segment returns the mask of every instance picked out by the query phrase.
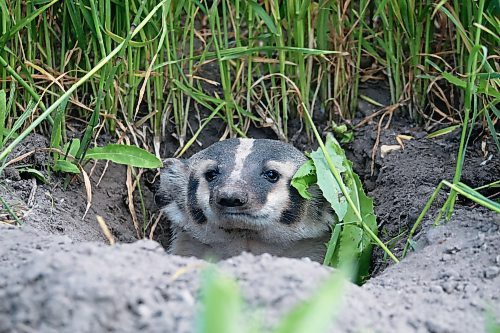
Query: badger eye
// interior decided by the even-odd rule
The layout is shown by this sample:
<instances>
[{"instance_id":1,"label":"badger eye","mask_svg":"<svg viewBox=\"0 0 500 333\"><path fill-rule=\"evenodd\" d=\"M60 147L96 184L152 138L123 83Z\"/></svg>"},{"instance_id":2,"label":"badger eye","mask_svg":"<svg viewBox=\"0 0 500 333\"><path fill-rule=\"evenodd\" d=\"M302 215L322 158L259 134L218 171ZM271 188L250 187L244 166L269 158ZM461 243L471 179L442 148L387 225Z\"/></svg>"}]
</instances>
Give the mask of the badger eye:
<instances>
[{"instance_id":1,"label":"badger eye","mask_svg":"<svg viewBox=\"0 0 500 333\"><path fill-rule=\"evenodd\" d=\"M277 171L273 170L268 170L263 173L263 177L267 180L272 183L276 183L279 179L280 175Z\"/></svg>"},{"instance_id":2,"label":"badger eye","mask_svg":"<svg viewBox=\"0 0 500 333\"><path fill-rule=\"evenodd\" d=\"M218 176L219 172L218 170L210 170L206 172L204 176L205 176L205 179L209 182L213 181L217 176Z\"/></svg>"}]
</instances>

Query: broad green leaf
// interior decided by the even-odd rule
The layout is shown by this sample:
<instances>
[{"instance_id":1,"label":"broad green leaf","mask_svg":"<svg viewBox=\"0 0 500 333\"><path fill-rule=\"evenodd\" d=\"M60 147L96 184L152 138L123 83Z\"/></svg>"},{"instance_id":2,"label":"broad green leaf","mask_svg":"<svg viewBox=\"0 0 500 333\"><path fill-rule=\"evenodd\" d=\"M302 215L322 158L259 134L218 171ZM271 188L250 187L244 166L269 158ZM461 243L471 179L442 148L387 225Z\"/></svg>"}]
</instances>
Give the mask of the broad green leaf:
<instances>
[{"instance_id":1,"label":"broad green leaf","mask_svg":"<svg viewBox=\"0 0 500 333\"><path fill-rule=\"evenodd\" d=\"M33 168L20 168L18 170L20 174L26 173L35 178L41 182L45 184L48 183L48 182L44 175L39 171Z\"/></svg>"},{"instance_id":2,"label":"broad green leaf","mask_svg":"<svg viewBox=\"0 0 500 333\"><path fill-rule=\"evenodd\" d=\"M308 193L308 188L312 185L316 184L317 180L316 173L316 169L312 160L309 160L301 166L297 171L293 177L291 183L292 186L296 188L300 195L304 198L309 200L313 198L309 192Z\"/></svg>"},{"instance_id":3,"label":"broad green leaf","mask_svg":"<svg viewBox=\"0 0 500 333\"><path fill-rule=\"evenodd\" d=\"M52 168L55 172L59 172L70 173L79 174L80 172L79 168L74 164L66 160L57 160L53 167Z\"/></svg>"},{"instance_id":4,"label":"broad green leaf","mask_svg":"<svg viewBox=\"0 0 500 333\"><path fill-rule=\"evenodd\" d=\"M328 166L323 153L320 149L318 149L310 154L316 168L317 179L317 183L322 192L324 197L329 201L338 218L339 221L342 221L347 211L348 204L342 193L339 185L335 179ZM329 154L330 155L335 166L340 173L346 170L345 169L342 164L342 158L336 154L334 149L331 145L330 146L327 139L326 147Z\"/></svg>"},{"instance_id":5,"label":"broad green leaf","mask_svg":"<svg viewBox=\"0 0 500 333\"><path fill-rule=\"evenodd\" d=\"M134 146L115 144L109 144L102 147L97 147L87 150L85 157L86 159L103 160L109 160L114 162L120 164L143 168L158 168L162 166L162 162L154 155L138 147Z\"/></svg>"},{"instance_id":6,"label":"broad green leaf","mask_svg":"<svg viewBox=\"0 0 500 333\"><path fill-rule=\"evenodd\" d=\"M358 280L355 276L359 276L357 267L361 254L360 248L360 244L362 244L364 231L359 225L355 224L344 224L341 231L338 244L337 250L333 257L333 267L351 267L354 271L355 275L353 278L353 280Z\"/></svg>"},{"instance_id":7,"label":"broad green leaf","mask_svg":"<svg viewBox=\"0 0 500 333\"><path fill-rule=\"evenodd\" d=\"M355 260L351 263L347 262L357 271L357 283L362 283L365 278L369 276L369 270L371 261L372 247L371 237L362 228L359 224L356 225L352 224L352 226L358 229L356 233L361 233L361 237L356 248L356 257L351 257ZM360 211L363 221L376 236L378 234L376 219L373 208L373 199L369 198L364 192L360 179L353 171L352 176L355 184L351 186L351 197L353 197L356 192L356 201L359 205ZM347 223L354 223L358 221L350 206L349 208L344 221ZM340 257L343 260L349 261L349 254L344 252L344 257ZM345 264L343 262L339 262L340 267Z\"/></svg>"},{"instance_id":8,"label":"broad green leaf","mask_svg":"<svg viewBox=\"0 0 500 333\"><path fill-rule=\"evenodd\" d=\"M354 204L359 211L363 220L359 221L353 209L350 205L346 205L346 211L341 222L343 224L337 224L334 229L334 233L328 245L327 254L324 261L335 267L344 267L355 273L353 280L360 284L368 275L371 259L372 245L370 236L362 227L362 222L376 235L377 231L376 219L373 209L373 200L366 195L362 187L362 184L357 174L353 171L351 162L346 158L345 153L333 136L329 135L326 141L326 145L329 149L330 156L340 159L342 168L338 168L342 173L345 186L349 189L349 195Z\"/></svg>"},{"instance_id":9,"label":"broad green leaf","mask_svg":"<svg viewBox=\"0 0 500 333\"><path fill-rule=\"evenodd\" d=\"M334 276L327 281L317 292L314 296L304 303L300 304L296 307L288 314L284 318L277 326L273 333L293 333L316 332L326 332L334 319L342 299L344 280L341 274L338 271Z\"/></svg>"},{"instance_id":10,"label":"broad green leaf","mask_svg":"<svg viewBox=\"0 0 500 333\"><path fill-rule=\"evenodd\" d=\"M328 243L326 244L327 246L327 251L324 260L323 264L326 265L330 266L334 266L334 260L335 250L338 249L338 243L340 236L340 232L342 231L342 227L343 225L339 223L337 223L333 228L332 234L330 239Z\"/></svg>"}]
</instances>

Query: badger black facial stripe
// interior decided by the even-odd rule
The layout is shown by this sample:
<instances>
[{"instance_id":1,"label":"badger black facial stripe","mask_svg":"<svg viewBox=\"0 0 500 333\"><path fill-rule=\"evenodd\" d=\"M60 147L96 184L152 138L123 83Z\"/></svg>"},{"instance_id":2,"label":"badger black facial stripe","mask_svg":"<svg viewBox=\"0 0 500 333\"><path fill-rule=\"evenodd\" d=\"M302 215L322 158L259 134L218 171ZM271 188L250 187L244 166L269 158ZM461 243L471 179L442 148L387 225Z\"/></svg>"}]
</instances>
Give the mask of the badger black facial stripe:
<instances>
[{"instance_id":1,"label":"badger black facial stripe","mask_svg":"<svg viewBox=\"0 0 500 333\"><path fill-rule=\"evenodd\" d=\"M199 205L196 194L199 186L199 180L192 175L190 175L188 185L188 203L189 203L188 207L189 213L196 223L203 224L208 220Z\"/></svg>"},{"instance_id":2,"label":"badger black facial stripe","mask_svg":"<svg viewBox=\"0 0 500 333\"><path fill-rule=\"evenodd\" d=\"M301 220L303 213L305 201L300 195L296 189L290 186L289 198L290 196L290 202L293 204L281 213L280 219L280 223L288 225L291 225Z\"/></svg>"},{"instance_id":3,"label":"badger black facial stripe","mask_svg":"<svg viewBox=\"0 0 500 333\"><path fill-rule=\"evenodd\" d=\"M171 197L167 194L169 193L165 193L162 191L158 191L158 192L154 194L154 200L156 204L159 208L162 208L166 206L172 201L173 201Z\"/></svg>"}]
</instances>

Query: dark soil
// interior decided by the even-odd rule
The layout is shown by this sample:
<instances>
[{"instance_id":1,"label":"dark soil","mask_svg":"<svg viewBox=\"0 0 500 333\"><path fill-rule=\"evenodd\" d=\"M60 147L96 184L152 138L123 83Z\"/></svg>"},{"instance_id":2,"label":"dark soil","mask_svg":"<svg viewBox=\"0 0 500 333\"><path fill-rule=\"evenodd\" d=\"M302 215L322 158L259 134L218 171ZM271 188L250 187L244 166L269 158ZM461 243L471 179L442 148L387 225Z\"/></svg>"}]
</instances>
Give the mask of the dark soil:
<instances>
[{"instance_id":1,"label":"dark soil","mask_svg":"<svg viewBox=\"0 0 500 333\"><path fill-rule=\"evenodd\" d=\"M131 332L192 332L199 308L199 273L210 264L201 260L168 255L156 241L138 240L128 211L125 168L111 165L97 187L97 182L104 169L104 163L98 165L92 174L92 207L83 220L87 198L80 179L72 179L64 190L65 178L47 173L43 166L50 156L37 153L22 163L36 166L49 178L49 183L44 185L10 167L1 181L0 195L13 208L24 223L22 227L12 226L13 216L2 210L0 228L0 332L99 332L108 331ZM437 227L431 227L436 209L445 200L441 195L415 239L417 249L399 264L387 267L390 263L378 248L374 254L374 277L361 287L346 283L342 308L332 332L484 332L487 313L500 317L500 217L461 199L451 221ZM442 179L452 180L456 160L457 132L440 139L425 139L424 131L395 116L390 127L381 133L372 176L371 171L371 151L376 140L377 123L370 123L356 131L356 140L346 148L369 193L374 196L381 237L399 255L408 232L432 192ZM310 261L243 254L215 265L237 280L251 311L258 311L268 325L272 325L287 311L314 291L334 270ZM480 149L473 148L468 154L462 180L473 188L498 179L500 162L497 156L483 156ZM381 159L380 146L397 144L396 138L398 134L410 135L415 139L404 141L404 150L393 151ZM33 135L12 156L18 156L33 149L46 147L46 139ZM96 220L96 214L103 217L119 244L109 247ZM205 146L217 139L222 130L215 124L201 139ZM151 192L143 185L149 220L154 211ZM154 235L166 245L169 226L161 224ZM267 131L255 130L254 136L274 136ZM307 144L300 140L296 144L302 148ZM174 146L166 148L170 157Z\"/></svg>"},{"instance_id":2,"label":"dark soil","mask_svg":"<svg viewBox=\"0 0 500 333\"><path fill-rule=\"evenodd\" d=\"M18 217L26 224L35 229L52 234L65 235L76 241L102 241L106 240L96 220L96 215L102 216L116 239L123 242L131 242L137 239L131 218L126 205L127 191L125 183L125 167L116 165L107 168L106 173L99 184L97 184L104 170L104 163L99 164L91 175L92 193L91 208L85 216L87 199L85 186L82 181L75 178L70 180L65 189L66 177L54 174L49 174L45 168L50 156L42 151L37 150L35 154L6 170L7 177L0 182L0 195L5 199L7 203L16 207ZM39 135L31 135L11 154L12 158L37 149L46 148L49 142ZM31 178L25 179L16 171L20 163L38 168L45 175L48 182L44 184Z\"/></svg>"}]
</instances>

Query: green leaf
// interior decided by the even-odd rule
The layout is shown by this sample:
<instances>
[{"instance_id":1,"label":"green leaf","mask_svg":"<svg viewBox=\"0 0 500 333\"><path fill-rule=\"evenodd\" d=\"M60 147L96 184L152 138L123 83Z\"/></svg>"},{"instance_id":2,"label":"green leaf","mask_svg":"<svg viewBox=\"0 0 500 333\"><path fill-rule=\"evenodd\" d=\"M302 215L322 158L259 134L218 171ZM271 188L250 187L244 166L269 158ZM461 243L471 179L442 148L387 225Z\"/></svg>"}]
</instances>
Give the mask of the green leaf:
<instances>
[{"instance_id":1,"label":"green leaf","mask_svg":"<svg viewBox=\"0 0 500 333\"><path fill-rule=\"evenodd\" d=\"M235 106L242 115L246 118L251 119L249 120L259 121L262 119L258 117L257 117L250 112L236 105Z\"/></svg>"},{"instance_id":2,"label":"green leaf","mask_svg":"<svg viewBox=\"0 0 500 333\"><path fill-rule=\"evenodd\" d=\"M80 139L72 139L72 140L64 145L63 148L64 153L67 154L72 157L75 158L75 157L77 153L80 148Z\"/></svg>"},{"instance_id":3,"label":"green leaf","mask_svg":"<svg viewBox=\"0 0 500 333\"><path fill-rule=\"evenodd\" d=\"M488 127L490 131L492 137L497 147L498 152L500 153L500 144L497 131L493 122L492 117L489 113L488 110L485 110L485 119L486 117ZM491 106L494 114L496 110L497 111L498 111L494 105L492 103Z\"/></svg>"},{"instance_id":4,"label":"green leaf","mask_svg":"<svg viewBox=\"0 0 500 333\"><path fill-rule=\"evenodd\" d=\"M339 185L335 179L328 166L324 155L320 149L318 149L310 154L316 168L317 179L317 183L322 192L324 197L329 201L339 221L343 220L346 213L348 204L346 199L343 195ZM327 137L326 148L335 166L340 174L346 170L344 166L342 157L335 151L335 147L331 144L332 136L329 140Z\"/></svg>"},{"instance_id":5,"label":"green leaf","mask_svg":"<svg viewBox=\"0 0 500 333\"><path fill-rule=\"evenodd\" d=\"M252 8L255 14L262 19L262 20L273 34L277 34L277 29L275 25L273 20L261 6L257 2L253 1L248 1L248 3Z\"/></svg>"},{"instance_id":6,"label":"green leaf","mask_svg":"<svg viewBox=\"0 0 500 333\"><path fill-rule=\"evenodd\" d=\"M198 319L196 332L203 333L230 333L245 332L241 325L241 306L242 300L236 284L230 279L217 273L212 270L205 272L204 281L202 289L203 301L203 309L201 314Z\"/></svg>"},{"instance_id":7,"label":"green leaf","mask_svg":"<svg viewBox=\"0 0 500 333\"><path fill-rule=\"evenodd\" d=\"M66 160L57 160L53 167L52 168L55 172L59 172L70 173L79 174L80 172L79 168L74 164Z\"/></svg>"},{"instance_id":8,"label":"green leaf","mask_svg":"<svg viewBox=\"0 0 500 333\"><path fill-rule=\"evenodd\" d=\"M115 144L109 144L102 147L96 147L88 150L85 156L86 159L103 160L109 160L114 162L120 164L143 168L157 168L162 167L162 162L154 155L138 147L134 146Z\"/></svg>"},{"instance_id":9,"label":"green leaf","mask_svg":"<svg viewBox=\"0 0 500 333\"><path fill-rule=\"evenodd\" d=\"M3 139L5 128L5 123L7 111L6 95L5 90L0 90L0 148L3 147Z\"/></svg>"},{"instance_id":10,"label":"green leaf","mask_svg":"<svg viewBox=\"0 0 500 333\"><path fill-rule=\"evenodd\" d=\"M353 141L354 139L354 133L351 129L350 131L345 124L339 125L337 125L334 121L332 125L333 132L334 132L336 137L339 138L341 143L348 143Z\"/></svg>"},{"instance_id":11,"label":"green leaf","mask_svg":"<svg viewBox=\"0 0 500 333\"><path fill-rule=\"evenodd\" d=\"M500 74L499 72L496 72L492 73L481 73L477 74L477 78L487 80L500 79Z\"/></svg>"},{"instance_id":12,"label":"green leaf","mask_svg":"<svg viewBox=\"0 0 500 333\"><path fill-rule=\"evenodd\" d=\"M455 185L450 186L462 195L477 203L498 213L500 213L500 204L484 196L480 193L467 185L460 182Z\"/></svg>"},{"instance_id":13,"label":"green leaf","mask_svg":"<svg viewBox=\"0 0 500 333\"><path fill-rule=\"evenodd\" d=\"M25 122L31 115L35 109L37 105L33 100L28 101L28 105L25 110L14 123L11 129L6 135L4 142L6 142L10 139L17 135L17 130L18 130L23 126Z\"/></svg>"},{"instance_id":14,"label":"green leaf","mask_svg":"<svg viewBox=\"0 0 500 333\"><path fill-rule=\"evenodd\" d=\"M44 6L33 12L28 16L18 21L14 27L13 27L5 33L0 36L0 49L3 49L6 42L10 39L19 31L26 26L33 20L51 6L59 0L54 0Z\"/></svg>"},{"instance_id":15,"label":"green leaf","mask_svg":"<svg viewBox=\"0 0 500 333\"><path fill-rule=\"evenodd\" d=\"M482 93L495 98L498 99L500 98L500 92L493 85L489 84L487 80L481 79L483 80L480 80L477 87L477 91L478 93Z\"/></svg>"},{"instance_id":16,"label":"green leaf","mask_svg":"<svg viewBox=\"0 0 500 333\"><path fill-rule=\"evenodd\" d=\"M316 169L312 160L309 160L301 166L297 171L293 177L291 183L292 186L297 189L297 190L302 197L309 200L313 198L309 192L308 193L308 188L312 185L316 184L317 180L316 173Z\"/></svg>"},{"instance_id":17,"label":"green leaf","mask_svg":"<svg viewBox=\"0 0 500 333\"><path fill-rule=\"evenodd\" d=\"M441 75L449 82L454 85L463 89L465 89L467 85L466 81L459 78L447 72L442 72Z\"/></svg>"},{"instance_id":18,"label":"green leaf","mask_svg":"<svg viewBox=\"0 0 500 333\"><path fill-rule=\"evenodd\" d=\"M31 168L22 168L18 169L19 173L22 174L24 173L30 175L30 176L35 178L41 182L45 184L48 183L48 182L44 175L39 171L35 169Z\"/></svg>"},{"instance_id":19,"label":"green leaf","mask_svg":"<svg viewBox=\"0 0 500 333\"><path fill-rule=\"evenodd\" d=\"M144 47L149 45L152 44L156 37L155 38L141 42L133 41L129 41L128 45L130 45L132 47L136 47L136 48L140 47ZM106 29L105 32L111 39L118 43L121 43L126 39L122 37L113 33L113 32Z\"/></svg>"},{"instance_id":20,"label":"green leaf","mask_svg":"<svg viewBox=\"0 0 500 333\"><path fill-rule=\"evenodd\" d=\"M334 257L335 251L338 247L337 246L340 236L340 233L342 229L342 225L338 222L333 228L332 234L330 239L328 243L327 244L327 251L324 260L323 264L326 265L330 266L334 266Z\"/></svg>"},{"instance_id":21,"label":"green leaf","mask_svg":"<svg viewBox=\"0 0 500 333\"><path fill-rule=\"evenodd\" d=\"M334 267L348 267L354 270L354 276L352 277L355 281L360 280L355 277L358 275L357 267L361 255L360 246L363 240L363 236L364 232L362 228L356 224L344 224L341 231L339 240L338 245L334 254L332 263Z\"/></svg>"},{"instance_id":22,"label":"green leaf","mask_svg":"<svg viewBox=\"0 0 500 333\"><path fill-rule=\"evenodd\" d=\"M69 97L62 101L62 102L57 109L54 119L50 141L50 148L60 148L62 140L63 121L64 117L65 111ZM59 160L59 154L55 152L53 155L55 160Z\"/></svg>"},{"instance_id":23,"label":"green leaf","mask_svg":"<svg viewBox=\"0 0 500 333\"><path fill-rule=\"evenodd\" d=\"M338 220L343 223L335 226L333 234L327 248L327 256L325 256L325 262L335 267L345 268L347 272L351 274L355 282L360 283L368 276L370 267L372 248L371 236L362 228L363 222L376 236L377 232L377 226L376 219L373 208L373 200L366 195L363 189L358 175L353 171L351 162L346 158L345 153L333 136L329 135L326 141L326 146L330 155L334 160L341 161L341 168L337 167L341 173L342 172L344 184L349 190L349 196L360 213L363 221L359 221L353 209L350 205L346 205L346 210L343 218Z\"/></svg>"},{"instance_id":24,"label":"green leaf","mask_svg":"<svg viewBox=\"0 0 500 333\"><path fill-rule=\"evenodd\" d=\"M462 127L460 126L462 125L453 125L436 131L427 135L426 138L429 138L427 139L438 137L452 132L458 128Z\"/></svg>"},{"instance_id":25,"label":"green leaf","mask_svg":"<svg viewBox=\"0 0 500 333\"><path fill-rule=\"evenodd\" d=\"M343 222L353 224L347 224L346 227L356 228L356 231L350 231L359 236L354 244L350 245L345 249L341 249L346 243L340 244L340 248L343 253L339 255L339 261L338 266L348 265L357 271L356 283L361 284L369 275L369 270L371 262L372 245L371 238L364 230L360 224L355 224L357 219L350 206ZM369 198L364 192L359 176L353 172L351 174L355 184L351 185L351 199L359 204L360 211L363 221L376 236L378 234L376 219L373 208L373 199ZM351 246L355 246L355 255L346 252Z\"/></svg>"}]
</instances>

